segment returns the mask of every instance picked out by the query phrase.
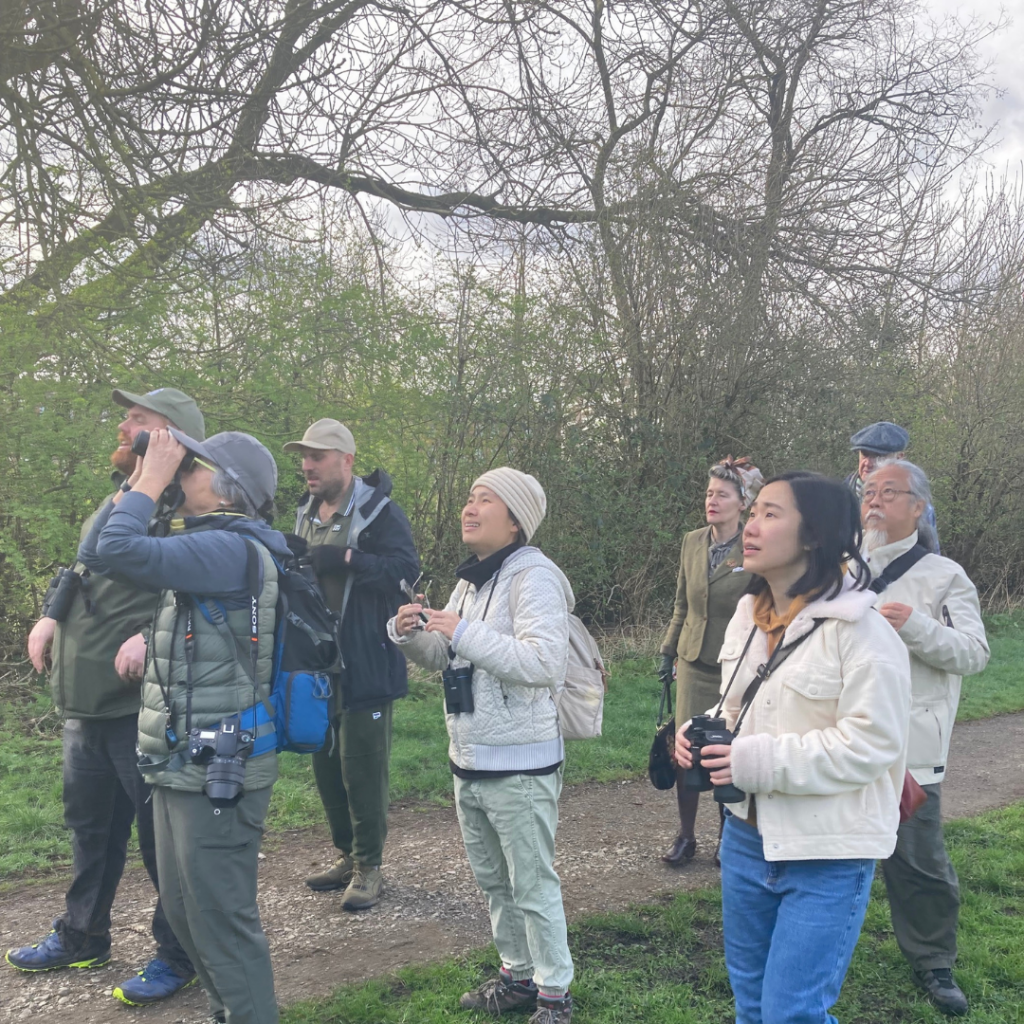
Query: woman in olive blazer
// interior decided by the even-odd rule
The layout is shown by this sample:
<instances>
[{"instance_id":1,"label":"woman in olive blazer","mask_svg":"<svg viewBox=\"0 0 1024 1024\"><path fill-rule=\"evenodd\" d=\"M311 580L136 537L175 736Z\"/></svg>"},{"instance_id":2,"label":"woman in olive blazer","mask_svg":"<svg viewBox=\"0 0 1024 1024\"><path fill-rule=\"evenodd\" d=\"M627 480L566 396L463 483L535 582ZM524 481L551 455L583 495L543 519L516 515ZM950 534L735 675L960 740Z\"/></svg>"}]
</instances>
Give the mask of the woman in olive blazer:
<instances>
[{"instance_id":1,"label":"woman in olive blazer","mask_svg":"<svg viewBox=\"0 0 1024 1024\"><path fill-rule=\"evenodd\" d=\"M742 543L742 514L749 506L762 475L747 459L728 458L712 467L705 497L705 515L709 525L683 536L674 612L661 647L662 662L659 677L671 680L673 659L677 659L675 721L678 726L713 707L718 702L721 678L718 662L725 630L751 577L743 570ZM693 857L697 849L694 829L700 793L683 789L684 769L677 768L677 797L681 830L662 859L675 867Z\"/></svg>"}]
</instances>

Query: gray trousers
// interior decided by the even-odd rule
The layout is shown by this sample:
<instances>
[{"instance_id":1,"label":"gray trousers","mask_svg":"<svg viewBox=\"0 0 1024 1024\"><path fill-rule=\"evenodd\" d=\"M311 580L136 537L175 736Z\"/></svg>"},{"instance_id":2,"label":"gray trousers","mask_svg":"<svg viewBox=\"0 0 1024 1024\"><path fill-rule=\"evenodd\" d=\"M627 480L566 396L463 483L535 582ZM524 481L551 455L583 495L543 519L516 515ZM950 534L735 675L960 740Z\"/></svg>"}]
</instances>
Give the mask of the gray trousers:
<instances>
[{"instance_id":1,"label":"gray trousers","mask_svg":"<svg viewBox=\"0 0 1024 1024\"><path fill-rule=\"evenodd\" d=\"M279 1024L279 1013L275 996L269 946L262 929L256 900L258 853L273 787L245 793L234 807L215 808L206 794L174 790L159 784L152 789L161 897L168 920L192 961L210 1001L212 1013L224 1012L228 1024Z\"/></svg>"},{"instance_id":2,"label":"gray trousers","mask_svg":"<svg viewBox=\"0 0 1024 1024\"><path fill-rule=\"evenodd\" d=\"M890 904L893 929L900 948L908 962L917 972L952 967L956 959L958 917L960 902L958 878L945 849L941 812L941 784L923 786L928 800L913 817L899 826L896 849L890 858L881 863Z\"/></svg>"},{"instance_id":3,"label":"gray trousers","mask_svg":"<svg viewBox=\"0 0 1024 1024\"><path fill-rule=\"evenodd\" d=\"M543 776L520 775L471 781L454 777L457 813L470 865L488 903L494 941L503 965L515 980L533 978L541 992L560 995L567 991L573 976L573 964L567 942L567 930L559 878L553 866L562 769Z\"/></svg>"}]
</instances>

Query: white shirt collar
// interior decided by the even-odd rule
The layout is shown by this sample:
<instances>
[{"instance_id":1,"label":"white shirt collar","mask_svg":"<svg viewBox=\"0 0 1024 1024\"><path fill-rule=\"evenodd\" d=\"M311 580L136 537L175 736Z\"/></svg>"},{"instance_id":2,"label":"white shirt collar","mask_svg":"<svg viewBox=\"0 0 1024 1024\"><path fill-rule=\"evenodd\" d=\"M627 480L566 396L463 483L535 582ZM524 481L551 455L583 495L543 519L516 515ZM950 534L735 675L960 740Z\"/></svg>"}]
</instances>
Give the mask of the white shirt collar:
<instances>
[{"instance_id":1,"label":"white shirt collar","mask_svg":"<svg viewBox=\"0 0 1024 1024\"><path fill-rule=\"evenodd\" d=\"M910 550L918 543L919 533L915 530L911 535L902 540L881 546L869 553L865 548L862 552L871 570L872 578L877 578L894 560Z\"/></svg>"}]
</instances>

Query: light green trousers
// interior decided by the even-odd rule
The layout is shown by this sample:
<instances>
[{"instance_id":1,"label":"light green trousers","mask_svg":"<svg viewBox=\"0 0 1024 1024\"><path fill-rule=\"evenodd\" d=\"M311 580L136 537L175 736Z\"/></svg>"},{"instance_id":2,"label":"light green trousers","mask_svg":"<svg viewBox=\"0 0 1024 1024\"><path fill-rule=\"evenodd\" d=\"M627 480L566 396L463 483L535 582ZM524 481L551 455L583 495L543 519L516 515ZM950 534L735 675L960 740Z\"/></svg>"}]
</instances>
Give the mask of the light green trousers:
<instances>
[{"instance_id":1,"label":"light green trousers","mask_svg":"<svg viewBox=\"0 0 1024 1024\"><path fill-rule=\"evenodd\" d=\"M544 776L516 775L510 777L469 781L454 777L457 812L470 865L488 903L494 941L503 964L515 980L533 978L542 993L560 995L567 991L573 976L573 965L567 942L567 932L559 878L553 867L562 770Z\"/></svg>"}]
</instances>

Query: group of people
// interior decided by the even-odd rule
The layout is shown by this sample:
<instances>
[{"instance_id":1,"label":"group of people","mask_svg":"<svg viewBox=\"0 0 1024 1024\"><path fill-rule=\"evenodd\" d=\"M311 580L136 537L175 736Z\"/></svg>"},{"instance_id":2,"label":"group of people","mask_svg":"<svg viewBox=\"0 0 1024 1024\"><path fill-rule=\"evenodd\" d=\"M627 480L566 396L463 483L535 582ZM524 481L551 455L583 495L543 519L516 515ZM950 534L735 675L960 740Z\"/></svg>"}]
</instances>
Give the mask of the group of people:
<instances>
[{"instance_id":1,"label":"group of people","mask_svg":"<svg viewBox=\"0 0 1024 1024\"><path fill-rule=\"evenodd\" d=\"M742 802L719 801L720 830L715 859L721 866L726 961L740 1022L824 1022L838 996L864 919L876 860L881 860L895 936L917 983L947 1015L964 1015L969 1003L953 977L960 900L957 877L944 846L940 793L963 676L980 672L990 658L977 591L960 565L940 555L928 476L904 457L909 438L901 426L881 421L851 437L859 468L843 483L799 471L766 482L749 460L727 458L712 467L704 504L708 526L684 536L673 618L663 639L660 676L677 691L674 743L680 830L662 860L678 868L696 855L695 823L700 790L685 783L694 766L689 721L696 715L721 716L732 735L731 742L703 744L699 756L714 788L735 785L744 795ZM901 820L900 799L915 782L923 791L917 811Z\"/></svg>"},{"instance_id":2,"label":"group of people","mask_svg":"<svg viewBox=\"0 0 1024 1024\"><path fill-rule=\"evenodd\" d=\"M113 400L127 409L113 457L117 489L83 526L69 605L37 622L27 644L35 669L49 672L55 703L63 715L64 819L72 834L73 874L64 912L40 942L8 951L6 961L23 972L98 966L110 960L111 910L135 819L143 861L158 893L152 924L157 955L112 994L132 1006L156 1002L199 980L216 1019L234 1024L274 1024L279 1020L270 955L256 902L257 856L278 765L274 748L247 751L239 794L228 799L207 791L207 769L190 755L190 734L215 735L270 696L280 566L296 551L306 551L328 606L338 615L343 663L335 683L329 742L313 756L314 773L335 848L333 863L305 881L313 891L338 891L347 910L371 908L382 896L393 702L407 693L406 658L442 674L455 804L469 862L488 904L501 970L459 1001L466 1010L531 1012L530 1024L569 1024L573 967L554 857L565 749L554 696L566 675L573 591L563 572L530 541L546 515L546 493L535 477L505 466L479 476L460 515L468 557L455 571L458 582L444 609L401 593L420 576L411 530L383 471L354 475L355 440L343 423L323 418L283 449L299 456L306 486L290 537L272 528L278 469L271 453L251 435L228 431L206 439L204 418L191 397L166 387L143 395L115 390ZM988 653L976 591L958 565L938 555L926 476L901 458L907 435L890 423L856 434L862 469L848 485L808 473L789 473L766 482L748 460L727 459L712 468L705 503L708 527L684 537L675 610L662 650L662 681L678 680L674 740L681 831L664 859L677 866L694 857L698 794L684 784L694 765L688 719L721 712L736 738L698 752L716 788L735 783L744 799L722 810L720 838L726 957L739 1022L825 1022L842 982L864 917L875 861L882 858L898 941L930 995L947 1012L966 1012L966 1001L952 979L958 897L941 830L940 789L962 675L983 669ZM906 767L928 794L923 808L901 825L899 807ZM131 450L143 430L149 434L144 457Z\"/></svg>"}]
</instances>

